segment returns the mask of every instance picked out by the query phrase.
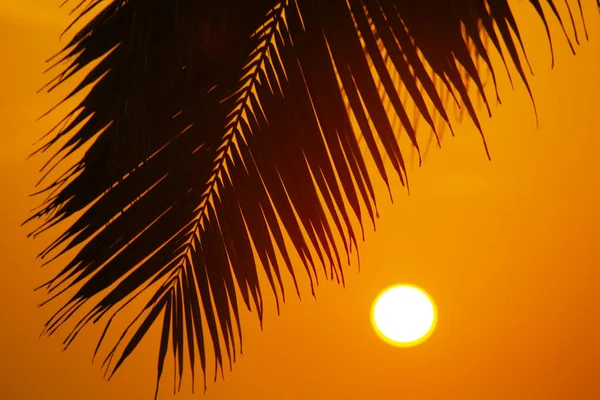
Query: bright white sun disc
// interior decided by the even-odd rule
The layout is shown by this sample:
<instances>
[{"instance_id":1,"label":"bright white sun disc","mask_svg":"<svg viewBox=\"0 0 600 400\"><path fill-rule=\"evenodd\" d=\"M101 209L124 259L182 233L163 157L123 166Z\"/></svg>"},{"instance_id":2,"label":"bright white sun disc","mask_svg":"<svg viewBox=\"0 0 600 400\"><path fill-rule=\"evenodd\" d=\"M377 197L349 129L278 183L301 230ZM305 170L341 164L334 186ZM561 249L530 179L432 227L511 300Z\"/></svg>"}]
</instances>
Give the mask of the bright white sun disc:
<instances>
[{"instance_id":1,"label":"bright white sun disc","mask_svg":"<svg viewBox=\"0 0 600 400\"><path fill-rule=\"evenodd\" d=\"M371 317L375 329L379 336L389 343L398 346L411 346L421 343L429 337L435 327L436 319L436 308L430 296L421 289L411 285L398 285L387 289L379 295L374 304Z\"/></svg>"}]
</instances>

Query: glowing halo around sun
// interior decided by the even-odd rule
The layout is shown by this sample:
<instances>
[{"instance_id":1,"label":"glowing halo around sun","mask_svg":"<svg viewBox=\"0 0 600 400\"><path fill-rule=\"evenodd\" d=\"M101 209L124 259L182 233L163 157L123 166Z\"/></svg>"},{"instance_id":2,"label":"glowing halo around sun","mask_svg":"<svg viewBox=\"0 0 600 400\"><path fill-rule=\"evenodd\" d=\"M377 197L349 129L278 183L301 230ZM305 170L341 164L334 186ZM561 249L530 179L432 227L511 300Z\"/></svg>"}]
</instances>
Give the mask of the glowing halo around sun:
<instances>
[{"instance_id":1,"label":"glowing halo around sun","mask_svg":"<svg viewBox=\"0 0 600 400\"><path fill-rule=\"evenodd\" d=\"M427 339L432 333L437 322L437 311L434 302L426 292L413 285L404 284L392 286L383 291L374 302L371 313L371 319L375 331L383 340L392 345L400 347L408 347L418 345Z\"/></svg>"}]
</instances>

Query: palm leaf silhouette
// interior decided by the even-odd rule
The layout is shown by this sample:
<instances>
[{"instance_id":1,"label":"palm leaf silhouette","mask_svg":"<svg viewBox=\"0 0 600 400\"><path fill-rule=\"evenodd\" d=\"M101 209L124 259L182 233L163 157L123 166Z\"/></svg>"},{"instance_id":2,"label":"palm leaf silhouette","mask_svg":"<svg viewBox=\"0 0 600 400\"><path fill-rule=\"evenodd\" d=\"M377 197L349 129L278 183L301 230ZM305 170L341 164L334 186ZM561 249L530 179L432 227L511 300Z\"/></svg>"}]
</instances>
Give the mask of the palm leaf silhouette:
<instances>
[{"instance_id":1,"label":"palm leaf silhouette","mask_svg":"<svg viewBox=\"0 0 600 400\"><path fill-rule=\"evenodd\" d=\"M489 52L497 50L506 69L511 63L529 90L523 63L527 62L520 33L507 0L264 0L248 1L144 0L84 0L77 6L81 15L97 14L75 34L57 58L55 65L67 65L47 87L51 89L93 65L66 100L91 86L90 92L63 120L38 151L56 150L45 169L49 171L77 150L86 150L61 176L39 191L48 195L28 221L42 219L33 236L67 220L73 221L40 256L48 261L69 256L66 266L45 286L53 298L65 298L64 304L44 327L49 335L73 317L77 324L64 341L67 347L88 322L106 321L99 348L116 314L134 305L137 297L147 300L104 360L110 377L119 368L154 323L163 323L158 358L158 383L167 352L173 351L180 385L186 367L193 375L198 362L206 377L207 351L211 345L217 368L234 360L241 347L240 302L263 318L263 305L257 270L263 267L277 301L285 298L282 268L296 280L298 266L291 263L291 252L296 252L310 280L313 294L321 267L326 277L343 281L343 267L357 243L357 229L377 217L376 199L366 161L370 158L389 187L385 158L405 185L407 168L392 121L397 120L416 150L420 151L414 123L400 97L402 89L414 103L417 115L437 133L436 117L451 128L445 98L448 94L482 131L468 85L473 84L489 110L481 74L484 65L495 82L495 70ZM546 5L569 39L555 1L530 0L551 39ZM584 16L580 1L567 9L576 41L578 37L575 8Z\"/></svg>"}]
</instances>

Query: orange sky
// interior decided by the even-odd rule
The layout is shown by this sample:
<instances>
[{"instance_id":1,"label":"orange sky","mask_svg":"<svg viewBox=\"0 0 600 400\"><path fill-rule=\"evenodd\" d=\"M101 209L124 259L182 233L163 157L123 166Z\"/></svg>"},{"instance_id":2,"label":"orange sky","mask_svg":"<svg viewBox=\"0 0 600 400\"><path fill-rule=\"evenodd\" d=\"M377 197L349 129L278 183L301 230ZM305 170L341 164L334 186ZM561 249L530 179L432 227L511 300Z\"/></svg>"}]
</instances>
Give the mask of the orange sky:
<instances>
[{"instance_id":1,"label":"orange sky","mask_svg":"<svg viewBox=\"0 0 600 400\"><path fill-rule=\"evenodd\" d=\"M189 394L189 374L184 377L184 388L177 398L232 399L587 399L600 398L600 313L596 312L600 299L600 208L598 106L600 87L600 19L591 0L586 0L589 41L580 46L576 58L570 55L560 32L556 30L557 66L551 72L549 53L538 20L522 28L535 74L530 80L539 112L540 129L536 130L532 108L522 84L513 93L504 79L500 87L503 105L494 108L494 118L482 120L493 161L487 161L477 131L469 124L455 125L456 138L445 137L442 151L433 148L421 167L412 169L410 197L397 183L394 189L395 204L390 204L384 187L378 180L380 216L375 234L367 225L367 241L361 246L361 271L346 269L347 288L322 281L316 302L305 292L302 303L291 296L277 318L273 306L267 311L263 333L253 315L244 314L244 354L224 379L210 385L204 397ZM0 0L0 118L4 145L0 147L0 253L2 257L0 279L0 398L9 400L60 399L149 399L154 393L157 343L147 339L109 383L103 380L99 363L91 364L91 356L100 331L92 329L61 355L60 337L38 339L41 327L53 308L35 308L45 296L31 292L60 266L42 270L34 258L53 235L33 241L26 238L28 230L19 226L39 200L27 198L38 178L37 171L43 160L24 161L34 142L60 114L35 124L34 119L57 101L56 95L34 94L48 78L41 75L44 60L58 49L58 35L68 19L54 7L60 0ZM437 329L427 342L415 348L393 348L379 339L370 326L369 315L372 300L383 288L403 281L423 287L435 299L440 314ZM521 22L533 17L526 2L519 2L517 11ZM170 398L170 365L162 385L163 399Z\"/></svg>"}]
</instances>

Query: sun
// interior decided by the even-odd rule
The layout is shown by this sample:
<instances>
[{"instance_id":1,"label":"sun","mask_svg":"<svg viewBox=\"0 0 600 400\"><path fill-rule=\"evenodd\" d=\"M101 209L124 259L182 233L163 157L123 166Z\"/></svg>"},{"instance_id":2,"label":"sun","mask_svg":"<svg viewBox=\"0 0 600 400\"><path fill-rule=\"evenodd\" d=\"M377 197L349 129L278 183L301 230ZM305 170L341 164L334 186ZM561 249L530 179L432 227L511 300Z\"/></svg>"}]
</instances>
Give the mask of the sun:
<instances>
[{"instance_id":1,"label":"sun","mask_svg":"<svg viewBox=\"0 0 600 400\"><path fill-rule=\"evenodd\" d=\"M394 346L405 347L414 346L423 342L430 336L434 329L437 321L437 311L434 303L430 296L423 290L413 285L402 284L393 286L383 291L374 302L371 314L371 318L374 329L383 340Z\"/></svg>"}]
</instances>

